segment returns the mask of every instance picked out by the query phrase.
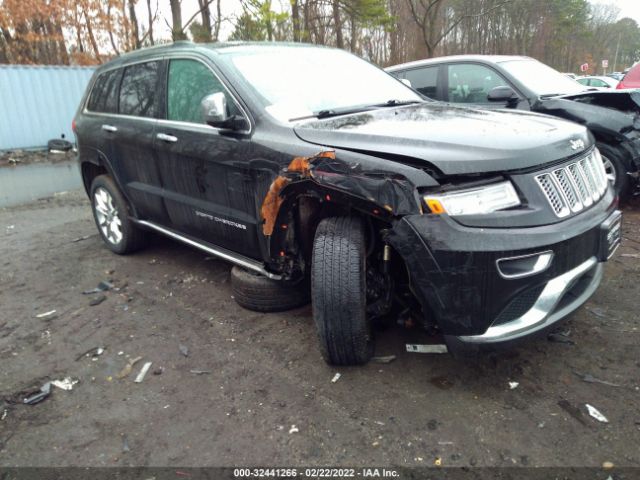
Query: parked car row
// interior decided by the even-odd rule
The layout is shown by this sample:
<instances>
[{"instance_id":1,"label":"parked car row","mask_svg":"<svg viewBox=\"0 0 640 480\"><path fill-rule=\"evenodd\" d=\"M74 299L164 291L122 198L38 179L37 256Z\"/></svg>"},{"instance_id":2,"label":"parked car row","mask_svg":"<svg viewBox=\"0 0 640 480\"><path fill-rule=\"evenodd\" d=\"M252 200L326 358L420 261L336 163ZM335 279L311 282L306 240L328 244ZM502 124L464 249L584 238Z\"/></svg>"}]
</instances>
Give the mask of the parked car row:
<instances>
[{"instance_id":1,"label":"parked car row","mask_svg":"<svg viewBox=\"0 0 640 480\"><path fill-rule=\"evenodd\" d=\"M621 216L612 183L622 193L637 157L631 150L637 140L625 112L600 106L599 92L584 92L578 84L558 82L556 72L532 60L519 57L460 57L413 63L390 69L395 76L410 81L417 92L373 65L342 50L297 44L228 44L201 45L179 42L126 54L97 68L74 120L81 172L99 233L108 248L121 255L143 247L147 230L155 231L231 262L234 293L240 304L263 312L289 308L311 299L321 354L331 364L362 364L373 355L373 322L401 317L439 335L455 354L510 345L553 328L594 294L603 276L603 265L619 245ZM616 102L630 102L629 94L617 93Z\"/></svg>"}]
</instances>

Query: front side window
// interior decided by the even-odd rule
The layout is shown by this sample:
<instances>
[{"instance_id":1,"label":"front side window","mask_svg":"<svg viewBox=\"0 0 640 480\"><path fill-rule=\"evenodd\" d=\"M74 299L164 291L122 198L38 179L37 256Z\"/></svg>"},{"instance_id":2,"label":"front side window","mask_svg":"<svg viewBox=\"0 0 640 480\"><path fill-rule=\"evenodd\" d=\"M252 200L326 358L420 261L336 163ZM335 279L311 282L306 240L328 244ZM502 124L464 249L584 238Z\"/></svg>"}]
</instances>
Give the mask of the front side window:
<instances>
[{"instance_id":1,"label":"front side window","mask_svg":"<svg viewBox=\"0 0 640 480\"><path fill-rule=\"evenodd\" d=\"M92 90L87 107L90 111L106 113L117 113L118 99L118 88L122 70L118 69L101 74L97 79Z\"/></svg>"},{"instance_id":2,"label":"front side window","mask_svg":"<svg viewBox=\"0 0 640 480\"><path fill-rule=\"evenodd\" d=\"M119 114L130 115L145 117L153 117L156 115L158 100L157 89L157 82L159 66L159 61L148 62L132 65L125 68L120 90L119 103Z\"/></svg>"},{"instance_id":3,"label":"front side window","mask_svg":"<svg viewBox=\"0 0 640 480\"><path fill-rule=\"evenodd\" d=\"M459 64L448 66L448 101L454 103L489 103L487 96L492 89L499 86L508 86L506 82L499 76L497 72L490 68L482 65L474 64Z\"/></svg>"},{"instance_id":4,"label":"front side window","mask_svg":"<svg viewBox=\"0 0 640 480\"><path fill-rule=\"evenodd\" d=\"M197 60L183 59L170 60L167 93L167 119L195 123L204 123L201 108L201 102L206 96L220 92L226 93L224 86L207 66ZM229 109L233 111L233 101L227 94L227 104Z\"/></svg>"},{"instance_id":5,"label":"front side window","mask_svg":"<svg viewBox=\"0 0 640 480\"><path fill-rule=\"evenodd\" d=\"M410 81L413 88L422 94L430 98L436 99L437 97L436 93L437 89L437 80L439 68L438 66L419 68L411 70L405 72L405 78Z\"/></svg>"}]
</instances>

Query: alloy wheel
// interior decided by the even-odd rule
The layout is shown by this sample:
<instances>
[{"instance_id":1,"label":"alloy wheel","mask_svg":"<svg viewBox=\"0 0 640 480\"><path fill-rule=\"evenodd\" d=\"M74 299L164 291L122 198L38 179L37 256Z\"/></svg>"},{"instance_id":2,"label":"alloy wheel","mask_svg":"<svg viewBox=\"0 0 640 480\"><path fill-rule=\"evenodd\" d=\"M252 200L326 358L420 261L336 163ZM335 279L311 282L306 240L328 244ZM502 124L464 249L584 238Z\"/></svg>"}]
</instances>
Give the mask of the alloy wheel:
<instances>
[{"instance_id":1,"label":"alloy wheel","mask_svg":"<svg viewBox=\"0 0 640 480\"><path fill-rule=\"evenodd\" d=\"M122 225L117 208L115 207L113 199L110 193L105 189L101 187L94 191L94 207L99 227L104 237L111 243L115 245L119 244L122 240L123 236L122 231Z\"/></svg>"}]
</instances>

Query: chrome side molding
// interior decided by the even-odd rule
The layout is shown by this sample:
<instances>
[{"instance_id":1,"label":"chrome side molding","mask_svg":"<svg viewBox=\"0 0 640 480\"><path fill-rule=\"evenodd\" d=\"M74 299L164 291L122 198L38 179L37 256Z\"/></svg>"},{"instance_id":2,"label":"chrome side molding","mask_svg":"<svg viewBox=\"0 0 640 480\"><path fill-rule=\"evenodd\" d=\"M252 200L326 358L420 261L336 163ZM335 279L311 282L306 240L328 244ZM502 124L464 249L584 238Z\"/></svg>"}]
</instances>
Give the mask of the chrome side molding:
<instances>
[{"instance_id":1,"label":"chrome side molding","mask_svg":"<svg viewBox=\"0 0 640 480\"><path fill-rule=\"evenodd\" d=\"M163 234L171 238L198 249L217 257L239 266L263 275L274 280L280 280L282 276L268 272L260 262L251 259L231 252L225 249L211 245L202 243L190 238L186 237L166 228L149 221L133 219L132 220L137 224Z\"/></svg>"}]
</instances>

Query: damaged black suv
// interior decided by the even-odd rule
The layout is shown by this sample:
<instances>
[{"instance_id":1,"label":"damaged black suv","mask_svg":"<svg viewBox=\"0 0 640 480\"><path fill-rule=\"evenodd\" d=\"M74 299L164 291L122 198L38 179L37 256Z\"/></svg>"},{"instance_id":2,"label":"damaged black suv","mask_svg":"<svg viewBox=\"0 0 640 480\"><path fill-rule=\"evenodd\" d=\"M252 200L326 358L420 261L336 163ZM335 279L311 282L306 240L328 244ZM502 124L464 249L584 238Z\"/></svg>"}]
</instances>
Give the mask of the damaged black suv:
<instances>
[{"instance_id":1,"label":"damaged black suv","mask_svg":"<svg viewBox=\"0 0 640 480\"><path fill-rule=\"evenodd\" d=\"M401 82L374 66L341 50L297 44L230 44L198 45L184 42L129 53L98 68L74 120L82 175L98 229L107 246L116 253L128 253L143 245L146 230L157 231L233 263L232 278L236 299L241 305L264 311L288 308L311 299L323 357L332 364L366 363L373 351L372 322L387 317L409 318L443 337L452 351L507 344L543 331L582 305L596 289L602 277L602 266L619 244L621 216L593 138L583 126L539 114L470 109L425 100Z\"/></svg>"}]
</instances>

